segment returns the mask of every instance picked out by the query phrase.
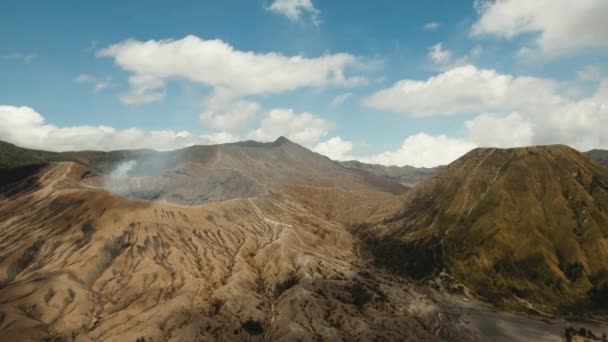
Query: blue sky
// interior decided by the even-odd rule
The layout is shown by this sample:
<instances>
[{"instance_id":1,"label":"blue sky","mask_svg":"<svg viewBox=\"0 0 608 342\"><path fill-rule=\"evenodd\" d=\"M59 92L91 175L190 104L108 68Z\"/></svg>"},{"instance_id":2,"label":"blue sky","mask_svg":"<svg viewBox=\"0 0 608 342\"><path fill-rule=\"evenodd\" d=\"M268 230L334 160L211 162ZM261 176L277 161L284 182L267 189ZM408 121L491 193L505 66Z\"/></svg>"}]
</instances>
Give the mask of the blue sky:
<instances>
[{"instance_id":1,"label":"blue sky","mask_svg":"<svg viewBox=\"0 0 608 342\"><path fill-rule=\"evenodd\" d=\"M565 143L580 149L608 148L608 84L605 80L608 26L602 18L608 15L608 4L601 0L587 0L576 4L563 0L534 2L519 0L485 1L410 1L230 0L226 1L106 1L102 2L62 1L4 1L0 24L0 113L0 138L23 146L56 150L138 148L172 149L192 144L218 143L243 139L274 140L279 134L336 159L356 159L385 164L429 166L447 163L476 146L508 147L535 144Z\"/></svg>"}]
</instances>

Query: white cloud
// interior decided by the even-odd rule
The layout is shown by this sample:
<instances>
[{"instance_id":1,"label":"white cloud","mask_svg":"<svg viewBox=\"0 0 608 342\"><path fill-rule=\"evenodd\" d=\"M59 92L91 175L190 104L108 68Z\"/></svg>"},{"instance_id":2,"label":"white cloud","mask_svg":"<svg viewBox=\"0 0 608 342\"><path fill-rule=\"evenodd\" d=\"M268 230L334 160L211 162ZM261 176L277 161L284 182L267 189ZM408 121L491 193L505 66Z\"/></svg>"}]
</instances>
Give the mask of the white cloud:
<instances>
[{"instance_id":1,"label":"white cloud","mask_svg":"<svg viewBox=\"0 0 608 342\"><path fill-rule=\"evenodd\" d=\"M36 53L31 53L16 52L7 54L4 55L0 55L0 59L11 60L19 61L28 64L35 60L38 56Z\"/></svg>"},{"instance_id":2,"label":"white cloud","mask_svg":"<svg viewBox=\"0 0 608 342\"><path fill-rule=\"evenodd\" d=\"M432 31L436 30L440 27L440 23L436 21L432 21L427 23L422 27L426 30Z\"/></svg>"},{"instance_id":3,"label":"white cloud","mask_svg":"<svg viewBox=\"0 0 608 342\"><path fill-rule=\"evenodd\" d=\"M577 77L579 80L586 81L592 81L597 80L601 78L601 71L599 67L595 65L589 65L577 71Z\"/></svg>"},{"instance_id":4,"label":"white cloud","mask_svg":"<svg viewBox=\"0 0 608 342\"><path fill-rule=\"evenodd\" d=\"M399 112L414 116L449 115L459 113L475 114L475 118L465 122L466 136L459 142L481 146L511 147L535 144L567 144L583 151L593 148L608 148L608 80L601 81L595 95L580 99L569 95L570 88L554 80L523 76L516 76L498 73L494 70L481 70L469 65L452 69L423 81L411 80L401 80L392 87L380 91L365 100L365 104L371 107ZM398 155L389 153L389 156L396 160Z\"/></svg>"},{"instance_id":5,"label":"white cloud","mask_svg":"<svg viewBox=\"0 0 608 342\"><path fill-rule=\"evenodd\" d=\"M364 101L367 106L377 109L399 112L418 117L436 115L450 115L460 113L471 113L540 110L563 103L563 99L555 93L557 85L554 81L538 78L522 76L518 77L498 73L494 70L478 69L471 64L454 68L425 80L401 80L391 87L379 91L373 94Z\"/></svg>"},{"instance_id":6,"label":"white cloud","mask_svg":"<svg viewBox=\"0 0 608 342\"><path fill-rule=\"evenodd\" d=\"M537 34L535 47L546 53L556 53L568 51L580 48L599 48L608 46L608 35L603 33L608 31L608 1L602 0L582 0L578 1L564 0L498 0L494 1L476 0L476 7L480 15L479 20L473 25L471 33L475 36L488 35L509 39L525 34Z\"/></svg>"},{"instance_id":7,"label":"white cloud","mask_svg":"<svg viewBox=\"0 0 608 342\"><path fill-rule=\"evenodd\" d=\"M129 73L130 92L120 97L125 104L140 104L158 101L164 98L166 82L173 79L181 79L213 87L211 98L206 99L200 121L212 128L227 130L240 129L252 118L259 109L258 103L242 99L245 97L264 94L276 94L304 87L319 87L332 86L349 87L363 84L367 81L361 77L351 77L346 74L348 68L363 65L354 56L344 53L328 54L313 58L298 56L287 56L276 53L259 53L248 51L240 51L220 40L206 40L190 35L178 40L151 40L147 41L127 40L97 51L97 56L113 58L116 64Z\"/></svg>"},{"instance_id":8,"label":"white cloud","mask_svg":"<svg viewBox=\"0 0 608 342\"><path fill-rule=\"evenodd\" d=\"M88 84L92 86L94 92L98 92L107 88L115 86L114 85L109 77L101 79L88 74L79 74L74 80L75 83L80 84Z\"/></svg>"},{"instance_id":9,"label":"white cloud","mask_svg":"<svg viewBox=\"0 0 608 342\"><path fill-rule=\"evenodd\" d=\"M345 69L358 64L357 58L349 54L343 53L325 55L315 58L296 56L290 57L275 53L260 53L240 51L220 40L206 40L190 35L179 40L151 40L147 41L127 40L98 51L98 56L113 58L116 64L131 74L129 81L132 88L132 95L137 96L152 94L161 94L165 83L171 79L183 79L218 88L237 96L279 93L303 87L314 87L331 85L338 86L353 86L364 82L363 78L345 76Z\"/></svg>"},{"instance_id":10,"label":"white cloud","mask_svg":"<svg viewBox=\"0 0 608 342\"><path fill-rule=\"evenodd\" d=\"M315 25L319 25L320 23L319 19L320 11L314 7L312 0L275 0L268 8L269 10L274 12L286 16L290 20L295 22L300 20L304 14L308 14Z\"/></svg>"},{"instance_id":11,"label":"white cloud","mask_svg":"<svg viewBox=\"0 0 608 342\"><path fill-rule=\"evenodd\" d=\"M467 132L466 136L456 138L443 135L431 135L423 132L407 137L401 147L395 150L380 153L376 155L359 157L359 160L386 165L410 165L418 167L431 167L447 164L457 159L472 149L478 147L495 147L504 148L526 146L532 145L534 135L533 124L517 113L512 113L505 116L482 114L471 120L466 121L464 125Z\"/></svg>"},{"instance_id":12,"label":"white cloud","mask_svg":"<svg viewBox=\"0 0 608 342\"><path fill-rule=\"evenodd\" d=\"M444 48L442 43L437 43L429 48L428 56L434 62L438 64L442 64L447 63L451 60L452 56L452 54L449 50L445 49Z\"/></svg>"},{"instance_id":13,"label":"white cloud","mask_svg":"<svg viewBox=\"0 0 608 342\"><path fill-rule=\"evenodd\" d=\"M524 118L518 113L512 113L501 118L495 115L485 114L480 115L471 120L465 122L465 126L468 131L468 140L480 146L493 147L515 147L528 146L532 144L534 132L532 124Z\"/></svg>"},{"instance_id":14,"label":"white cloud","mask_svg":"<svg viewBox=\"0 0 608 342\"><path fill-rule=\"evenodd\" d=\"M242 130L248 122L256 116L260 109L260 105L256 102L236 99L232 98L231 94L218 90L206 99L203 105L204 109L200 116L201 122L206 125L214 129L229 131Z\"/></svg>"},{"instance_id":15,"label":"white cloud","mask_svg":"<svg viewBox=\"0 0 608 342\"><path fill-rule=\"evenodd\" d=\"M386 165L399 165L397 166L409 165L417 167L431 167L439 165L444 165L451 162L477 146L476 144L462 139L455 139L442 135L435 136L424 133L420 133L407 137L400 148L396 150L384 152L377 155L361 158L362 161Z\"/></svg>"},{"instance_id":16,"label":"white cloud","mask_svg":"<svg viewBox=\"0 0 608 342\"><path fill-rule=\"evenodd\" d=\"M595 148L608 149L608 99L598 91L597 95L578 101L573 101L549 113L531 113L528 118L535 123L535 133L534 140L535 144L551 144L558 143L567 144L583 151Z\"/></svg>"},{"instance_id":17,"label":"white cloud","mask_svg":"<svg viewBox=\"0 0 608 342\"><path fill-rule=\"evenodd\" d=\"M333 160L350 160L355 159L350 154L353 148L353 143L349 141L343 140L341 137L337 136L329 139L316 145L313 149L316 152L324 155L328 157Z\"/></svg>"},{"instance_id":18,"label":"white cloud","mask_svg":"<svg viewBox=\"0 0 608 342\"><path fill-rule=\"evenodd\" d=\"M270 110L262 120L260 127L249 133L249 138L260 141L272 141L280 136L284 136L297 143L310 147L319 141L322 137L326 136L331 126L327 121L310 113L296 113L291 109L284 109L281 108Z\"/></svg>"},{"instance_id":19,"label":"white cloud","mask_svg":"<svg viewBox=\"0 0 608 342\"><path fill-rule=\"evenodd\" d=\"M438 135L436 136L421 132L407 137L399 148L375 154L367 155L355 154L353 150L354 145L351 141L345 140L338 136L333 137L314 146L313 151L325 155L331 159L340 161L351 160L358 160L363 162L390 166L395 165L401 166L408 165L419 167L431 167L447 164L457 159L470 150L480 145L468 138L451 138L444 135Z\"/></svg>"},{"instance_id":20,"label":"white cloud","mask_svg":"<svg viewBox=\"0 0 608 342\"><path fill-rule=\"evenodd\" d=\"M236 136L223 132L201 135L185 131L162 130L156 131L147 131L136 128L132 128L121 130L106 126L80 126L60 127L46 122L43 116L30 107L0 106L0 133L0 140L7 141L23 147L55 151L80 150L105 150L150 148L160 150L167 150L200 144L208 144L229 142L239 140Z\"/></svg>"},{"instance_id":21,"label":"white cloud","mask_svg":"<svg viewBox=\"0 0 608 342\"><path fill-rule=\"evenodd\" d=\"M163 99L165 95L164 85L165 81L154 76L143 74L134 74L129 77L129 83L132 89L130 93L121 96L120 98L123 103L131 105L135 105L155 102Z\"/></svg>"},{"instance_id":22,"label":"white cloud","mask_svg":"<svg viewBox=\"0 0 608 342\"><path fill-rule=\"evenodd\" d=\"M331 101L330 106L335 107L339 106L351 98L353 94L349 92L347 93L346 93L338 95Z\"/></svg>"}]
</instances>

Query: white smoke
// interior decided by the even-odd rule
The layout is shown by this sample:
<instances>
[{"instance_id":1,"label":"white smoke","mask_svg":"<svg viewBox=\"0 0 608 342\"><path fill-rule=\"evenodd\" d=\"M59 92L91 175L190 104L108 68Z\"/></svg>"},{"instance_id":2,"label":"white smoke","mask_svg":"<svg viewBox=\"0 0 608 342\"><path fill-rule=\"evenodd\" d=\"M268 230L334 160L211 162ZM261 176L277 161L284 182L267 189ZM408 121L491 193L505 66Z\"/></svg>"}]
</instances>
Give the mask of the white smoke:
<instances>
[{"instance_id":1,"label":"white smoke","mask_svg":"<svg viewBox=\"0 0 608 342\"><path fill-rule=\"evenodd\" d=\"M129 177L131 171L135 168L137 164L137 160L128 160L120 163L106 176L104 180L103 187L111 191L121 195L125 195L130 192L131 187L133 186L134 180Z\"/></svg>"},{"instance_id":2,"label":"white smoke","mask_svg":"<svg viewBox=\"0 0 608 342\"><path fill-rule=\"evenodd\" d=\"M165 190L167 180L164 173L169 166L169 162L164 155L159 153L151 156L140 156L136 159L126 160L120 162L100 179L101 183L98 185L105 189L121 196L140 200L153 201L160 200Z\"/></svg>"},{"instance_id":3,"label":"white smoke","mask_svg":"<svg viewBox=\"0 0 608 342\"><path fill-rule=\"evenodd\" d=\"M115 169L110 172L109 177L111 181L120 181L126 179L130 171L137 165L137 161L133 160L129 160L121 163L117 165Z\"/></svg>"}]
</instances>

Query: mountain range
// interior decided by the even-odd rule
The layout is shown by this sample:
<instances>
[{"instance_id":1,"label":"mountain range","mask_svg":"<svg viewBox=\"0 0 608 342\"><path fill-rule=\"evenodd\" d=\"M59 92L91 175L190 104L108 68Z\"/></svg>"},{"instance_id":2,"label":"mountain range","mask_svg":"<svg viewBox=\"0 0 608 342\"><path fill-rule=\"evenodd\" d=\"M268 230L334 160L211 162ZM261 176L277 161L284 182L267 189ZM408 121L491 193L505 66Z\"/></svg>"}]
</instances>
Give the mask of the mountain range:
<instances>
[{"instance_id":1,"label":"mountain range","mask_svg":"<svg viewBox=\"0 0 608 342\"><path fill-rule=\"evenodd\" d=\"M476 149L449 165L432 169L401 168L330 160L282 137L271 143L246 142L208 146L194 146L174 151L48 152L31 150L0 142L0 340L182 340L189 341L398 340L429 341L538 340L560 338L565 328L574 325L598 332L607 331L602 315L608 308L608 168L601 165L601 152L582 153L563 145L509 149Z\"/></svg>"}]
</instances>

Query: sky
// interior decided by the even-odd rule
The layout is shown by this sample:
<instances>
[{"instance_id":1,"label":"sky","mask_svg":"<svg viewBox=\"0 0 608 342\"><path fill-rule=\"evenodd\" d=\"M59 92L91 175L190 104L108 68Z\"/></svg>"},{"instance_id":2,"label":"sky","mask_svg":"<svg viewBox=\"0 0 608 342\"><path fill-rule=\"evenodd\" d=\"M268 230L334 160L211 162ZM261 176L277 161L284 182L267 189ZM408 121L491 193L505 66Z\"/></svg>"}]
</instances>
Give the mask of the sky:
<instances>
[{"instance_id":1,"label":"sky","mask_svg":"<svg viewBox=\"0 0 608 342\"><path fill-rule=\"evenodd\" d=\"M608 0L510 0L358 1L336 0L108 1L104 2L4 0L0 17L0 139L24 147L56 151L75 150L103 150L148 148L167 151L196 144L214 144L244 140L273 141L280 135L335 160L356 160L387 165L427 167L447 164L475 147L517 147L531 145L566 144L583 151L596 148L608 149L608 28Z\"/></svg>"}]
</instances>

